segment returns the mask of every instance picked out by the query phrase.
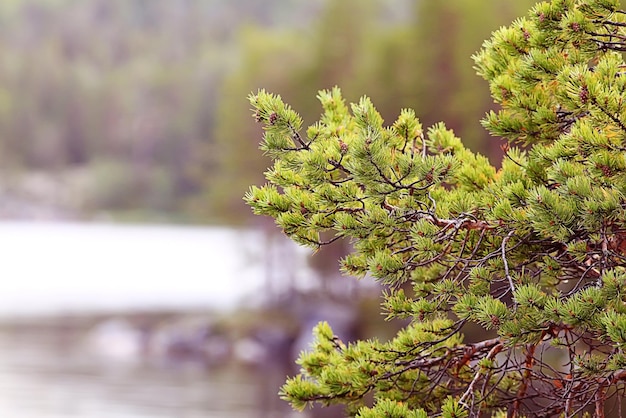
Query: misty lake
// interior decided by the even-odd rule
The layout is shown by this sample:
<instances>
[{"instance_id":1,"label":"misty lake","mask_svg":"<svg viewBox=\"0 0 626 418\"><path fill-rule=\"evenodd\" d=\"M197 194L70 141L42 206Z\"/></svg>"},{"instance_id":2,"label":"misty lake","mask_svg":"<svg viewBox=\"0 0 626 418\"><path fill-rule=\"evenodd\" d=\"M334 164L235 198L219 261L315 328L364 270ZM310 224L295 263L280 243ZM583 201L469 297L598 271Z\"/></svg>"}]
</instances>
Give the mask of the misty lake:
<instances>
[{"instance_id":1,"label":"misty lake","mask_svg":"<svg viewBox=\"0 0 626 418\"><path fill-rule=\"evenodd\" d=\"M280 257L287 260L282 263L289 271L289 283L299 282L305 286L309 276L306 265L307 250L296 246L279 235L268 235L258 231L203 227L131 226L105 224L0 222L0 271L3 277L0 283L0 316L51 313L85 312L127 309L191 308L220 309L234 308L237 303L259 303L267 286L268 271L267 258L277 256L272 247L280 248ZM276 292L287 280L281 282L280 271L273 271L273 287Z\"/></svg>"},{"instance_id":2,"label":"misty lake","mask_svg":"<svg viewBox=\"0 0 626 418\"><path fill-rule=\"evenodd\" d=\"M0 416L26 418L76 418L80 417L135 418L291 417L290 408L277 398L277 391L288 371L273 367L235 365L217 368L190 362L175 363L145 359L124 348L123 340L130 335L124 325L113 324L107 328L98 350L85 349L85 337L75 319L93 315L112 315L116 312L136 312L166 310L184 310L235 311L238 307L259 304L289 282L290 286L309 286L310 274L306 261L307 251L285 243L284 238L269 237L258 231L245 231L220 228L121 226L88 224L24 223L0 223L0 269L3 278L0 282ZM280 257L282 267L287 266L288 277L268 277L268 269L273 257ZM280 247L277 255L268 250Z\"/></svg>"}]
</instances>

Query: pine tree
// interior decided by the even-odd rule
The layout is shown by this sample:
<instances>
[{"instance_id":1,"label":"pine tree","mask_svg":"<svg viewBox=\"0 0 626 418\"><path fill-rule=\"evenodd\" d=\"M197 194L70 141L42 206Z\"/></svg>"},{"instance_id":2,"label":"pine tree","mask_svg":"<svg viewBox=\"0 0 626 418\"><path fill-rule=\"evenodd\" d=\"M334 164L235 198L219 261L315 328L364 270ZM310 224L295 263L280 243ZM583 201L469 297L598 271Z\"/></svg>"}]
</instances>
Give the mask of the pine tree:
<instances>
[{"instance_id":1,"label":"pine tree","mask_svg":"<svg viewBox=\"0 0 626 418\"><path fill-rule=\"evenodd\" d=\"M298 410L315 403L346 405L346 415L364 418L382 417L575 416L587 413L601 418L622 400L626 383L626 105L626 67L621 52L626 50L626 14L616 0L555 0L538 4L526 16L495 32L474 57L477 73L489 82L491 94L502 110L489 113L482 123L493 136L506 139L501 169L496 169L486 158L468 150L442 122L424 130L412 109L402 110L397 120L386 126L367 96L348 107L337 88L318 93L323 110L320 120L303 131L301 117L277 96L263 91L250 96L255 118L265 126L262 150L274 160L264 187L252 187L245 198L255 213L273 217L280 228L297 243L316 248L338 239L350 240L354 251L341 261L343 272L356 276L371 275L386 286L382 307L388 318L407 318L410 323L389 341L365 340L344 344L325 322L314 328L315 344L299 357L300 374L287 380L280 394ZM484 339L466 342L462 334L471 326L482 326Z\"/></svg>"}]
</instances>

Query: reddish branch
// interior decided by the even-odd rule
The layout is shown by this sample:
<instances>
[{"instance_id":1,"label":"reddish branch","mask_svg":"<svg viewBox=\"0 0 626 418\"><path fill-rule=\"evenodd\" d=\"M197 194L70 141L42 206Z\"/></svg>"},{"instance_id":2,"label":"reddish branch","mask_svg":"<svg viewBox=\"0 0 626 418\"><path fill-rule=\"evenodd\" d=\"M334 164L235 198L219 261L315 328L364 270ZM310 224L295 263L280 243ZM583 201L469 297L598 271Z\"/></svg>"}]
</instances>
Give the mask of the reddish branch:
<instances>
[{"instance_id":1,"label":"reddish branch","mask_svg":"<svg viewBox=\"0 0 626 418\"><path fill-rule=\"evenodd\" d=\"M482 376L483 372L482 367L481 369L479 365L479 368L471 382L459 400L459 404L464 404L465 400L473 393L474 387L478 381ZM498 341L491 349L487 355L486 358L492 361L498 353L501 352L505 345L497 339L494 339Z\"/></svg>"},{"instance_id":2,"label":"reddish branch","mask_svg":"<svg viewBox=\"0 0 626 418\"><path fill-rule=\"evenodd\" d=\"M525 397L528 385L535 359L534 358L536 344L531 344L527 346L527 349L524 367L524 371L522 375L522 381L519 388L515 399L513 403L511 417L514 418L518 417L519 412L521 404L521 400ZM542 337L543 340L543 334Z\"/></svg>"},{"instance_id":3,"label":"reddish branch","mask_svg":"<svg viewBox=\"0 0 626 418\"><path fill-rule=\"evenodd\" d=\"M483 351L487 349L491 349L496 346L502 344L502 341L498 338L492 338L494 339L485 340L481 342L464 346L464 355L457 364L455 376L458 376L458 374L461 370L463 366L467 365L471 359L475 356L477 352Z\"/></svg>"},{"instance_id":4,"label":"reddish branch","mask_svg":"<svg viewBox=\"0 0 626 418\"><path fill-rule=\"evenodd\" d=\"M595 396L595 409L594 418L605 418L604 409L604 405L606 397L606 389L607 389L606 385L601 385L598 389Z\"/></svg>"}]
</instances>

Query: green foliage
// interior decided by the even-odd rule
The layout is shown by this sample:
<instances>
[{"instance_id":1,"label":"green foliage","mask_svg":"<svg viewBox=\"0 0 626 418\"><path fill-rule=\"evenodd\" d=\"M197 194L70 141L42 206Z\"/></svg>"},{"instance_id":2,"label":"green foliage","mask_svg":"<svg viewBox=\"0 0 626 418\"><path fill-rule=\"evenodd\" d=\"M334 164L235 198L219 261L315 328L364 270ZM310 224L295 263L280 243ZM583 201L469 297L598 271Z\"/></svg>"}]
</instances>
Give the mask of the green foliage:
<instances>
[{"instance_id":1,"label":"green foliage","mask_svg":"<svg viewBox=\"0 0 626 418\"><path fill-rule=\"evenodd\" d=\"M619 52L626 50L626 13L612 0L556 0L537 4L525 18L495 32L474 57L478 73L489 82L492 96L502 109L488 114L482 123L494 135L508 140L501 169L496 170L485 157L470 151L442 122L424 130L413 111L403 109L395 122L387 125L366 96L348 107L337 88L319 93L323 111L320 120L301 134L299 116L277 96L261 90L249 97L256 117L265 130L262 148L275 162L266 175L269 185L251 188L244 198L256 214L272 216L283 232L301 244L316 248L338 239L349 239L354 250L342 262L344 271L361 276L368 273L387 286L382 307L388 318L408 318L411 322L388 342L369 340L343 344L325 323L316 327L314 345L300 356L301 373L285 383L280 395L299 410L315 402L345 405L348 416L423 416L427 413L446 417L493 416L571 416L592 411L599 417L626 379L624 348L626 340L626 232L625 159L626 123L624 62ZM473 326L484 329L484 340L465 343L461 333Z\"/></svg>"},{"instance_id":2,"label":"green foliage","mask_svg":"<svg viewBox=\"0 0 626 418\"><path fill-rule=\"evenodd\" d=\"M362 408L356 416L358 418L377 418L383 416L391 418L427 418L427 413L422 409L413 410L408 408L406 405L401 402L394 401L387 399L383 399L371 408Z\"/></svg>"}]
</instances>

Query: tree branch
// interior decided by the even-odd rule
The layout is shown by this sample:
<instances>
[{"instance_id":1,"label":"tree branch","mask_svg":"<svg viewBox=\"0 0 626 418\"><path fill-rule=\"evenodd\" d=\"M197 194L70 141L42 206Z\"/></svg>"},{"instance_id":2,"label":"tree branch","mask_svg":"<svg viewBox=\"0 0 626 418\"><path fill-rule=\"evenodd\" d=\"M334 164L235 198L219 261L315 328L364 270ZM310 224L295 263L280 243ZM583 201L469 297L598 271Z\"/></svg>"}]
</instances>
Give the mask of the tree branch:
<instances>
[{"instance_id":1,"label":"tree branch","mask_svg":"<svg viewBox=\"0 0 626 418\"><path fill-rule=\"evenodd\" d=\"M482 376L482 369L480 365L479 368L470 384L468 385L467 389L460 398L458 402L463 405L467 408L470 408L465 404L465 400L473 393L474 387L478 381ZM492 361L496 355L505 347L499 340L491 349L487 355L486 358Z\"/></svg>"}]
</instances>

